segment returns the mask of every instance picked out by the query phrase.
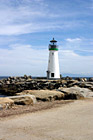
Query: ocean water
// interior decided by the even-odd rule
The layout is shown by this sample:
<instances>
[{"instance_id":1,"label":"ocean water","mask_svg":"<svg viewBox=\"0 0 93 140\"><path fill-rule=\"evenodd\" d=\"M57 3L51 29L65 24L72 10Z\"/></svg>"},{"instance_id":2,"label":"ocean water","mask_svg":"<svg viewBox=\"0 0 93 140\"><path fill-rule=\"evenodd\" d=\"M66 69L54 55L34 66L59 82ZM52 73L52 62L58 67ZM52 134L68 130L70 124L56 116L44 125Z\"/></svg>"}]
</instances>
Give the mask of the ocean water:
<instances>
[{"instance_id":1,"label":"ocean water","mask_svg":"<svg viewBox=\"0 0 93 140\"><path fill-rule=\"evenodd\" d=\"M5 79L6 79L10 76L0 76L0 80ZM91 77L81 77L79 78L84 78L89 79ZM80 76L76 77L78 76L74 77L71 78L73 79L78 78ZM32 77L32 79L40 78L40 77ZM45 77L41 77L42 78L40 79L45 79ZM66 77L65 75L63 78ZM69 77L70 77L70 76L69 75Z\"/></svg>"},{"instance_id":2,"label":"ocean water","mask_svg":"<svg viewBox=\"0 0 93 140\"><path fill-rule=\"evenodd\" d=\"M0 80L8 78L10 76L0 76Z\"/></svg>"}]
</instances>

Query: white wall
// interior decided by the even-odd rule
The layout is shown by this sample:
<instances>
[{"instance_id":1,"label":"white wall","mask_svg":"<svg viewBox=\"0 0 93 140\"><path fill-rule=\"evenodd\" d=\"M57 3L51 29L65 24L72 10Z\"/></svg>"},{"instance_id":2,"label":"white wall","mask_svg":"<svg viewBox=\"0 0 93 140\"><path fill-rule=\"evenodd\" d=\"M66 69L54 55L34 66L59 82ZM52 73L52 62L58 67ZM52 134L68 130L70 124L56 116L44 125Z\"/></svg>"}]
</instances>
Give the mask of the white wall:
<instances>
[{"instance_id":1,"label":"white wall","mask_svg":"<svg viewBox=\"0 0 93 140\"><path fill-rule=\"evenodd\" d=\"M58 55L58 51L52 50L49 51L49 56L48 67L48 71L50 71L49 76L49 78L60 78L59 65ZM51 73L54 73L54 77L51 77Z\"/></svg>"}]
</instances>

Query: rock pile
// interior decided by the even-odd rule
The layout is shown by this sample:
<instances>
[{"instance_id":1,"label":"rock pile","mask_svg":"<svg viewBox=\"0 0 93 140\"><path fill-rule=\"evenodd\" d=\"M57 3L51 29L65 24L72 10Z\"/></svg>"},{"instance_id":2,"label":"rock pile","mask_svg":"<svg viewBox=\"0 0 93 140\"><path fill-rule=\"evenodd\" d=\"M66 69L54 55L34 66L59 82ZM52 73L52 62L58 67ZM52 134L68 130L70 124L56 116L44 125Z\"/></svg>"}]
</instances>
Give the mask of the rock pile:
<instances>
[{"instance_id":1,"label":"rock pile","mask_svg":"<svg viewBox=\"0 0 93 140\"><path fill-rule=\"evenodd\" d=\"M79 77L79 79L77 78L78 79L74 80L73 79L68 77L58 80L49 80L45 79L47 80L41 79L32 79L31 76L26 76L26 75L23 77L9 77L8 79L4 79L0 81L0 94L9 95L13 95L13 96L17 94L15 93L21 92L25 90L47 90L45 89L52 90L57 89L61 87L67 88L70 87L77 86L83 88L87 88L93 91L93 84L92 80L93 80L91 77L90 80L91 81L87 81L84 77L83 79L81 78L83 81L81 81Z\"/></svg>"},{"instance_id":2,"label":"rock pile","mask_svg":"<svg viewBox=\"0 0 93 140\"><path fill-rule=\"evenodd\" d=\"M30 76L25 75L21 77L9 77L5 79L0 80L0 84L14 84L19 82L23 82L32 80L32 77Z\"/></svg>"},{"instance_id":3,"label":"rock pile","mask_svg":"<svg viewBox=\"0 0 93 140\"><path fill-rule=\"evenodd\" d=\"M49 101L60 100L64 100L88 98L93 97L93 78L89 78L88 80L85 78L77 78L74 80L71 78L69 77L59 79L61 80L56 80L38 79L32 79L31 76L26 76L26 75L23 77L10 77L6 79L0 80L0 94L2 95L6 95L9 97L0 98L0 109L6 109L11 108L14 104L21 105L32 105L38 101Z\"/></svg>"}]
</instances>

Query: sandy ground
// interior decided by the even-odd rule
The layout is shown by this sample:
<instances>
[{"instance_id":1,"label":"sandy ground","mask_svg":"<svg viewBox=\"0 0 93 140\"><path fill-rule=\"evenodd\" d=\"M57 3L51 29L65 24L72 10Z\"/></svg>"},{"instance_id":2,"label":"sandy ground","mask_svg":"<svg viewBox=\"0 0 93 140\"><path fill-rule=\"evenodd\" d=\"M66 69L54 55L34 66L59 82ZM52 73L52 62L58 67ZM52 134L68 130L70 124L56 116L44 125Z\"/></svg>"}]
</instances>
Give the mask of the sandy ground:
<instances>
[{"instance_id":1,"label":"sandy ground","mask_svg":"<svg viewBox=\"0 0 93 140\"><path fill-rule=\"evenodd\" d=\"M74 102L74 100L54 100L56 101L52 101L48 102L49 101L43 102L42 101L35 103L37 104L31 105L15 105L11 107L13 108L0 110L0 118L3 117L7 117L15 115L23 114L30 113L43 110L49 109L57 107L59 107L61 104L62 106L69 103Z\"/></svg>"},{"instance_id":2,"label":"sandy ground","mask_svg":"<svg viewBox=\"0 0 93 140\"><path fill-rule=\"evenodd\" d=\"M89 99L87 100L78 100L69 104L61 105L58 107L45 110L39 111L32 113L30 113L18 115L8 117L0 118L0 140L93 140L93 99Z\"/></svg>"}]
</instances>

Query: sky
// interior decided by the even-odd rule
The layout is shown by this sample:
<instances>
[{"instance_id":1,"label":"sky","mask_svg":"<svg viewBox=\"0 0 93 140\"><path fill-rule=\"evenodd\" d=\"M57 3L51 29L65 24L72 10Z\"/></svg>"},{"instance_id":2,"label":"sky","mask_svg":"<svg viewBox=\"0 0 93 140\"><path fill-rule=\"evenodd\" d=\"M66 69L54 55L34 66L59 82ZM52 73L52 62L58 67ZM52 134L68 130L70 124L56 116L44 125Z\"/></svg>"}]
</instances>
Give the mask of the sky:
<instances>
[{"instance_id":1,"label":"sky","mask_svg":"<svg viewBox=\"0 0 93 140\"><path fill-rule=\"evenodd\" d=\"M60 73L64 76L70 75L79 76L93 76L93 0L0 0L0 76L21 76L25 74L35 76L46 76L46 73L48 65L48 60L49 52L48 47L50 40L54 37L58 41L57 43L59 47L59 57Z\"/></svg>"}]
</instances>

